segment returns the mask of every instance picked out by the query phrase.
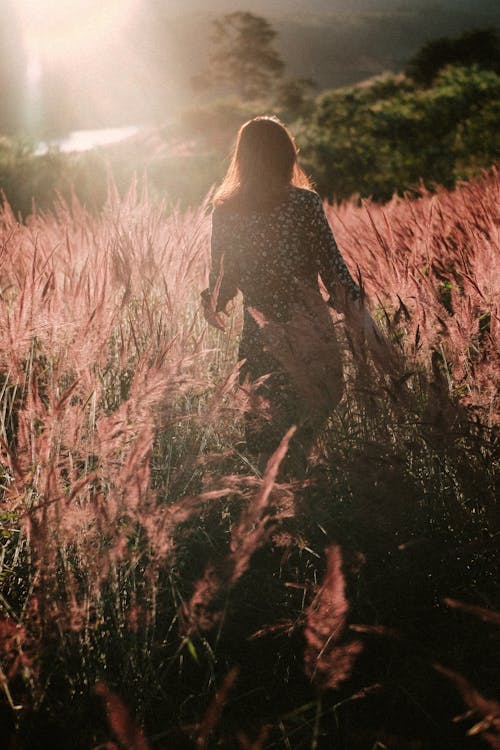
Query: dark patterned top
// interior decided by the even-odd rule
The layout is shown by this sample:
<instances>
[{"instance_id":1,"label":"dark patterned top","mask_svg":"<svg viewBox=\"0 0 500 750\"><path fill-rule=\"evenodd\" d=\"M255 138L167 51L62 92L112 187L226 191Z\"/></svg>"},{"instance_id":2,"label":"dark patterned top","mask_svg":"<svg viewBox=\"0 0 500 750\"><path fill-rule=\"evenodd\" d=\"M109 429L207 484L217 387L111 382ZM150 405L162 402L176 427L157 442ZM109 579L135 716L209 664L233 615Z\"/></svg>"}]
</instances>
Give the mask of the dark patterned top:
<instances>
[{"instance_id":1,"label":"dark patterned top","mask_svg":"<svg viewBox=\"0 0 500 750\"><path fill-rule=\"evenodd\" d=\"M221 312L240 289L243 295L245 308L252 307L260 311L265 317L276 320L286 320L290 303L298 300L300 285L318 286L317 278L319 273L334 307L341 310L343 306L338 294L346 293L354 299L359 297L359 287L355 284L340 253L326 217L320 197L312 190L290 187L282 202L266 212L256 211L241 213L228 210L225 206L215 208L212 217L210 292L217 297L216 309Z\"/></svg>"},{"instance_id":2,"label":"dark patterned top","mask_svg":"<svg viewBox=\"0 0 500 750\"><path fill-rule=\"evenodd\" d=\"M252 308L261 313L267 321L279 326L297 319L297 310L307 308L308 294L304 294L305 287L312 291L319 304L318 315L323 306L318 285L318 272L330 296L332 305L342 312L346 297L359 298L360 290L351 277L337 246L318 195L312 191L293 187L288 189L282 201L268 211L237 212L224 205L215 209L212 218L212 259L209 289L202 293L205 304L215 297L217 311L225 310L227 303L241 290L244 300L244 323L239 348L239 359L243 362L239 372L240 382L261 380L257 392L268 404L268 419L263 421L257 415L247 414L245 431L247 446L251 453L273 452L290 424L302 425L295 439L303 446L310 445L315 432L311 425L311 409L292 372L266 338L265 326L261 328L252 314ZM322 370L328 363L319 363L316 356L306 366ZM338 379L339 366L335 365L327 376L328 381ZM325 307L326 318L332 329L326 338L335 336L332 323ZM311 323L323 331L320 320L312 319ZM316 340L312 331L311 343Z\"/></svg>"}]
</instances>

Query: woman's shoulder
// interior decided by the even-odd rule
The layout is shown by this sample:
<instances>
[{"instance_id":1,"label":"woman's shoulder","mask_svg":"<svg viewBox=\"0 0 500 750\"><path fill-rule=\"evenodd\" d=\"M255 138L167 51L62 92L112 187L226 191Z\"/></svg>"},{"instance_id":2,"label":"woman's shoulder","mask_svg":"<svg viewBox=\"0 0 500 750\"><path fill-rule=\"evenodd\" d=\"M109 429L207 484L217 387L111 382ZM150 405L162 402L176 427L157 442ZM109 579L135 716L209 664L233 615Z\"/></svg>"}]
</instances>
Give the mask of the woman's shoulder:
<instances>
[{"instance_id":1,"label":"woman's shoulder","mask_svg":"<svg viewBox=\"0 0 500 750\"><path fill-rule=\"evenodd\" d=\"M283 192L275 202L261 206L245 205L244 201L238 200L238 196L215 204L212 211L212 221L218 224L234 223L249 217L264 215L265 216L292 209L297 210L306 210L322 204L320 196L313 190L294 186L290 186Z\"/></svg>"},{"instance_id":2,"label":"woman's shoulder","mask_svg":"<svg viewBox=\"0 0 500 750\"><path fill-rule=\"evenodd\" d=\"M313 207L322 204L321 199L317 192L311 189L298 187L293 187L291 190L291 197L293 202L298 206L305 208Z\"/></svg>"},{"instance_id":3,"label":"woman's shoulder","mask_svg":"<svg viewBox=\"0 0 500 750\"><path fill-rule=\"evenodd\" d=\"M213 204L212 213L212 222L223 225L228 224L233 224L241 219L245 212L242 209L241 203L235 198L229 198L229 199Z\"/></svg>"},{"instance_id":4,"label":"woman's shoulder","mask_svg":"<svg viewBox=\"0 0 500 750\"><path fill-rule=\"evenodd\" d=\"M212 217L217 217L217 218L225 216L229 213L227 204L225 201L220 203L216 203L212 204Z\"/></svg>"},{"instance_id":5,"label":"woman's shoulder","mask_svg":"<svg viewBox=\"0 0 500 750\"><path fill-rule=\"evenodd\" d=\"M231 224L236 214L232 205L229 205L225 202L213 205L212 210L211 216L213 225L223 226L227 224Z\"/></svg>"},{"instance_id":6,"label":"woman's shoulder","mask_svg":"<svg viewBox=\"0 0 500 750\"><path fill-rule=\"evenodd\" d=\"M317 192L311 188L306 188L293 186L291 189L295 195L307 200L311 200L319 197Z\"/></svg>"}]
</instances>

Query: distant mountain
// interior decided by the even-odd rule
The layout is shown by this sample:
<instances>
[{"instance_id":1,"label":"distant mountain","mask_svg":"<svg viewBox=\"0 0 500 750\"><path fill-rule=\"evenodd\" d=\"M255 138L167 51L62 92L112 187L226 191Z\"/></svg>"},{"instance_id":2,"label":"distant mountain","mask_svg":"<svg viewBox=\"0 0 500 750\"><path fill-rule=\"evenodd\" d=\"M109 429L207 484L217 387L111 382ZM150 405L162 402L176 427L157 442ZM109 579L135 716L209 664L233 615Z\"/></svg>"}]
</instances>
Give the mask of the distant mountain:
<instances>
[{"instance_id":1,"label":"distant mountain","mask_svg":"<svg viewBox=\"0 0 500 750\"><path fill-rule=\"evenodd\" d=\"M207 26L213 17L235 10L247 10L265 16L279 33L277 44L286 62L288 75L312 77L321 89L351 84L384 71L399 71L423 43L440 36L456 36L469 29L491 27L500 28L500 2L496 0L386 0L285 0L213 0L209 6L201 0L157 0L153 7L157 18L163 18L171 30L171 48L175 49L176 67L182 89L186 86L191 76L207 59L209 47Z\"/></svg>"},{"instance_id":2,"label":"distant mountain","mask_svg":"<svg viewBox=\"0 0 500 750\"><path fill-rule=\"evenodd\" d=\"M334 13L352 13L372 11L389 12L397 12L403 10L430 10L460 13L464 12L494 14L498 14L498 0L422 0L364 0L211 0L209 6L206 0L153 0L150 5L172 14L210 11L214 13L229 12L235 10L245 10L267 16L301 15L311 13L329 14Z\"/></svg>"}]
</instances>

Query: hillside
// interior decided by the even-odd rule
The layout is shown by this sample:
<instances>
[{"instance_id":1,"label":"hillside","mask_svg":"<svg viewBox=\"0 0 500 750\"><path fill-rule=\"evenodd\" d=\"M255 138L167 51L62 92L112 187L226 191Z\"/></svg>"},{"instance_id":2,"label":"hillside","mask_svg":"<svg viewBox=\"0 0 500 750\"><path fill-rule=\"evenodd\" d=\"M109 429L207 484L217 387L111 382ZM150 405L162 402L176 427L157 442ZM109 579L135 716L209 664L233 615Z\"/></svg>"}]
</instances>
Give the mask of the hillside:
<instances>
[{"instance_id":1,"label":"hillside","mask_svg":"<svg viewBox=\"0 0 500 750\"><path fill-rule=\"evenodd\" d=\"M287 440L261 476L242 438L245 412L254 394L250 384L238 389L235 367L242 309L236 304L225 334L208 328L200 313L199 292L206 284L209 256L209 219L204 205L187 212L167 211L133 189L123 201L113 192L103 212L93 217L76 201L19 223L6 205L0 211L3 295L0 310L1 545L0 654L2 661L0 747L22 750L247 750L282 749L493 750L500 742L497 663L499 614L497 468L498 373L493 364L498 345L499 286L497 253L500 181L494 173L480 180L413 201L396 197L384 207L346 203L326 211L350 270L361 272L368 306L386 337L366 338L348 317L333 316L344 370L342 401L332 410L309 463L306 482L289 460L277 477ZM322 373L299 357L310 396L317 395ZM317 343L319 317L312 316L305 332Z\"/></svg>"},{"instance_id":2,"label":"hillside","mask_svg":"<svg viewBox=\"0 0 500 750\"><path fill-rule=\"evenodd\" d=\"M492 26L500 27L500 5L489 0L474 2L468 0L414 3L407 0L381 0L375 3L368 0L358 0L349 3L318 0L305 4L299 0L266 2L238 0L234 3L223 0L211 4L209 13L205 5L197 0L192 0L176 7L176 3L171 3L159 13L168 18L177 44L179 71L186 82L207 55L206 22L212 17L231 10L248 10L263 15L271 21L279 34L277 45L281 50L290 74L314 78L321 89L354 83L386 70L398 71L423 43L439 36L458 35L468 29Z\"/></svg>"}]
</instances>

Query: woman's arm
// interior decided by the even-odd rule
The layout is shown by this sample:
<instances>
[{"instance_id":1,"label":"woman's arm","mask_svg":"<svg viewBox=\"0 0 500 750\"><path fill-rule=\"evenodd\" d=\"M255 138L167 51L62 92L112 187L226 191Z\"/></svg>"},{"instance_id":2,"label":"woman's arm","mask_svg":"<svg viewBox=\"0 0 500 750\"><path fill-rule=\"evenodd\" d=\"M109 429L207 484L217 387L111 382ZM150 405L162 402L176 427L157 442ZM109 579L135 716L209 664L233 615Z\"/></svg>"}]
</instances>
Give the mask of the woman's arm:
<instances>
[{"instance_id":1,"label":"woman's arm","mask_svg":"<svg viewBox=\"0 0 500 750\"><path fill-rule=\"evenodd\" d=\"M230 234L227 224L218 210L214 209L212 216L211 249L211 265L209 277L209 287L201 293L202 304L205 317L208 322L221 330L225 329L220 313L225 312L227 304L237 293L238 289L237 280L238 276Z\"/></svg>"},{"instance_id":2,"label":"woman's arm","mask_svg":"<svg viewBox=\"0 0 500 750\"><path fill-rule=\"evenodd\" d=\"M215 209L212 215L211 254L211 267L209 279L209 289L211 294L215 299L215 308L217 312L224 311L229 301L236 296L238 289L238 275L234 249L234 237L229 224L219 210Z\"/></svg>"},{"instance_id":3,"label":"woman's arm","mask_svg":"<svg viewBox=\"0 0 500 750\"><path fill-rule=\"evenodd\" d=\"M339 250L324 211L322 201L316 193L312 193L311 205L310 229L312 246L311 251L316 260L319 274L330 296L330 303L340 312L345 312L346 303L359 299L361 295L360 288L354 281Z\"/></svg>"},{"instance_id":4,"label":"woman's arm","mask_svg":"<svg viewBox=\"0 0 500 750\"><path fill-rule=\"evenodd\" d=\"M364 302L360 288L353 280L338 248L324 211L321 199L314 193L312 225L315 245L312 250L316 252L319 273L326 288L330 295L330 301L337 311L343 313L346 325L357 337L361 336L368 347L375 363L378 368L393 374L399 372L401 365L398 354L387 337L377 326Z\"/></svg>"}]
</instances>

